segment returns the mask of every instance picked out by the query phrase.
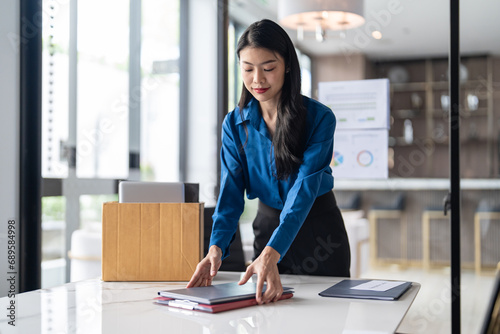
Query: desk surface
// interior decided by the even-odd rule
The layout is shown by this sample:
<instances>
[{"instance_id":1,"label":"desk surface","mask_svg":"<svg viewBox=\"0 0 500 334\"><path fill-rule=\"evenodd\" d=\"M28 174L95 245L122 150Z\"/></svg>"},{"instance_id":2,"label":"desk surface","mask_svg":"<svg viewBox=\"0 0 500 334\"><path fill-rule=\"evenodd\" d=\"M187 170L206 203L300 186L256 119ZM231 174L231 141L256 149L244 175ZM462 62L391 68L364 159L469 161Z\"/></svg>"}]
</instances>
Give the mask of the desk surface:
<instances>
[{"instance_id":1,"label":"desk surface","mask_svg":"<svg viewBox=\"0 0 500 334\"><path fill-rule=\"evenodd\" d=\"M152 333L156 332L185 333L340 333L348 334L371 333L394 333L413 301L420 287L419 283L414 283L411 289L398 301L385 301L327 298L318 296L319 292L338 282L341 278L282 275L282 284L295 288L295 295L291 299L265 305L249 307L216 314L209 314L172 308L155 304L153 300L158 290L184 287L186 283L138 282L103 282L97 279L83 281L47 289L38 290L17 295L16 306L16 327L8 325L5 311L11 301L6 297L0 299L0 307L3 311L0 321L0 333ZM216 278L214 284L239 280L240 273L220 272Z\"/></svg>"}]
</instances>

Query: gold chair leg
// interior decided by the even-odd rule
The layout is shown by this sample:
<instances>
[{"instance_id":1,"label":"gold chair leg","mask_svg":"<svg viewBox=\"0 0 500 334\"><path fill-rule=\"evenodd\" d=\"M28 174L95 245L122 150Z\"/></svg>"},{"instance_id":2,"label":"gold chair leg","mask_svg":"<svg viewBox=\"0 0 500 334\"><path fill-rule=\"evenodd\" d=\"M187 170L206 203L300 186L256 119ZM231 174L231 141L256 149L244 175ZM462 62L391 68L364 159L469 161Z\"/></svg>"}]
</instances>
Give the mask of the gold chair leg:
<instances>
[{"instance_id":1,"label":"gold chair leg","mask_svg":"<svg viewBox=\"0 0 500 334\"><path fill-rule=\"evenodd\" d=\"M474 225L475 247L475 271L476 275L480 275L481 271L481 234L480 227L481 219L481 215L479 212L475 214L474 219Z\"/></svg>"},{"instance_id":2,"label":"gold chair leg","mask_svg":"<svg viewBox=\"0 0 500 334\"><path fill-rule=\"evenodd\" d=\"M369 237L370 249L370 266L374 269L377 265L377 218L375 214L373 213L369 213L370 233Z\"/></svg>"},{"instance_id":3,"label":"gold chair leg","mask_svg":"<svg viewBox=\"0 0 500 334\"><path fill-rule=\"evenodd\" d=\"M425 270L429 270L430 268L430 218L428 212L424 212L423 215L422 221L422 225L423 257L423 266Z\"/></svg>"}]
</instances>

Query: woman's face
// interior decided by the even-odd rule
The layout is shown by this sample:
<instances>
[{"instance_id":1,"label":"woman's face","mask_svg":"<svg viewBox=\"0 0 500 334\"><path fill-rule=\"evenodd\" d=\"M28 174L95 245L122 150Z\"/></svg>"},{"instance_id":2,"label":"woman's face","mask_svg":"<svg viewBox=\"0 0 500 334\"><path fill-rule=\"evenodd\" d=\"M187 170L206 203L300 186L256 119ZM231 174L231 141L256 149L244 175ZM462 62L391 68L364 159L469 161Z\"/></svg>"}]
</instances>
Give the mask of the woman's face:
<instances>
[{"instance_id":1,"label":"woman's face","mask_svg":"<svg viewBox=\"0 0 500 334\"><path fill-rule=\"evenodd\" d=\"M245 87L260 103L268 103L277 104L279 100L285 77L285 63L283 58L278 54L267 49L261 48L246 47L240 51L239 57L242 76Z\"/></svg>"}]
</instances>

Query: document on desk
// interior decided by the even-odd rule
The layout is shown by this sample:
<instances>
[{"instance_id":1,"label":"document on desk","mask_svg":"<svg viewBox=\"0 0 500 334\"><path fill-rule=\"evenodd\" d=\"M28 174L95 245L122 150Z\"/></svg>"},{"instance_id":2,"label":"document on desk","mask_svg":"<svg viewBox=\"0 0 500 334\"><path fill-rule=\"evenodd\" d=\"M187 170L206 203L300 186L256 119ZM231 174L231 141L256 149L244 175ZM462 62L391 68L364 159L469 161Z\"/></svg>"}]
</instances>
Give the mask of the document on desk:
<instances>
[{"instance_id":1,"label":"document on desk","mask_svg":"<svg viewBox=\"0 0 500 334\"><path fill-rule=\"evenodd\" d=\"M404 281L372 280L363 280L343 280L318 294L321 296L330 297L351 298L385 300L397 300L411 287L412 283Z\"/></svg>"}]
</instances>

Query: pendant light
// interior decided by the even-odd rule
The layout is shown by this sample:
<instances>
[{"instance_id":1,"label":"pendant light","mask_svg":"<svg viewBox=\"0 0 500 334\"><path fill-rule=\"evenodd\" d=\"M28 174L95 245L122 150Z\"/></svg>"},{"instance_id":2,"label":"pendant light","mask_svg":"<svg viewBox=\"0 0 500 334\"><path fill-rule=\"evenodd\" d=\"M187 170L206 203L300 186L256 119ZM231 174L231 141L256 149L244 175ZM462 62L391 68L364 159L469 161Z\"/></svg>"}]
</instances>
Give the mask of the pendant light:
<instances>
[{"instance_id":1,"label":"pendant light","mask_svg":"<svg viewBox=\"0 0 500 334\"><path fill-rule=\"evenodd\" d=\"M299 40L303 40L304 31L315 31L317 41L324 41L327 30L339 30L343 31L360 26L365 22L363 15L363 0L278 0L278 18L281 25L285 27L297 30Z\"/></svg>"}]
</instances>

